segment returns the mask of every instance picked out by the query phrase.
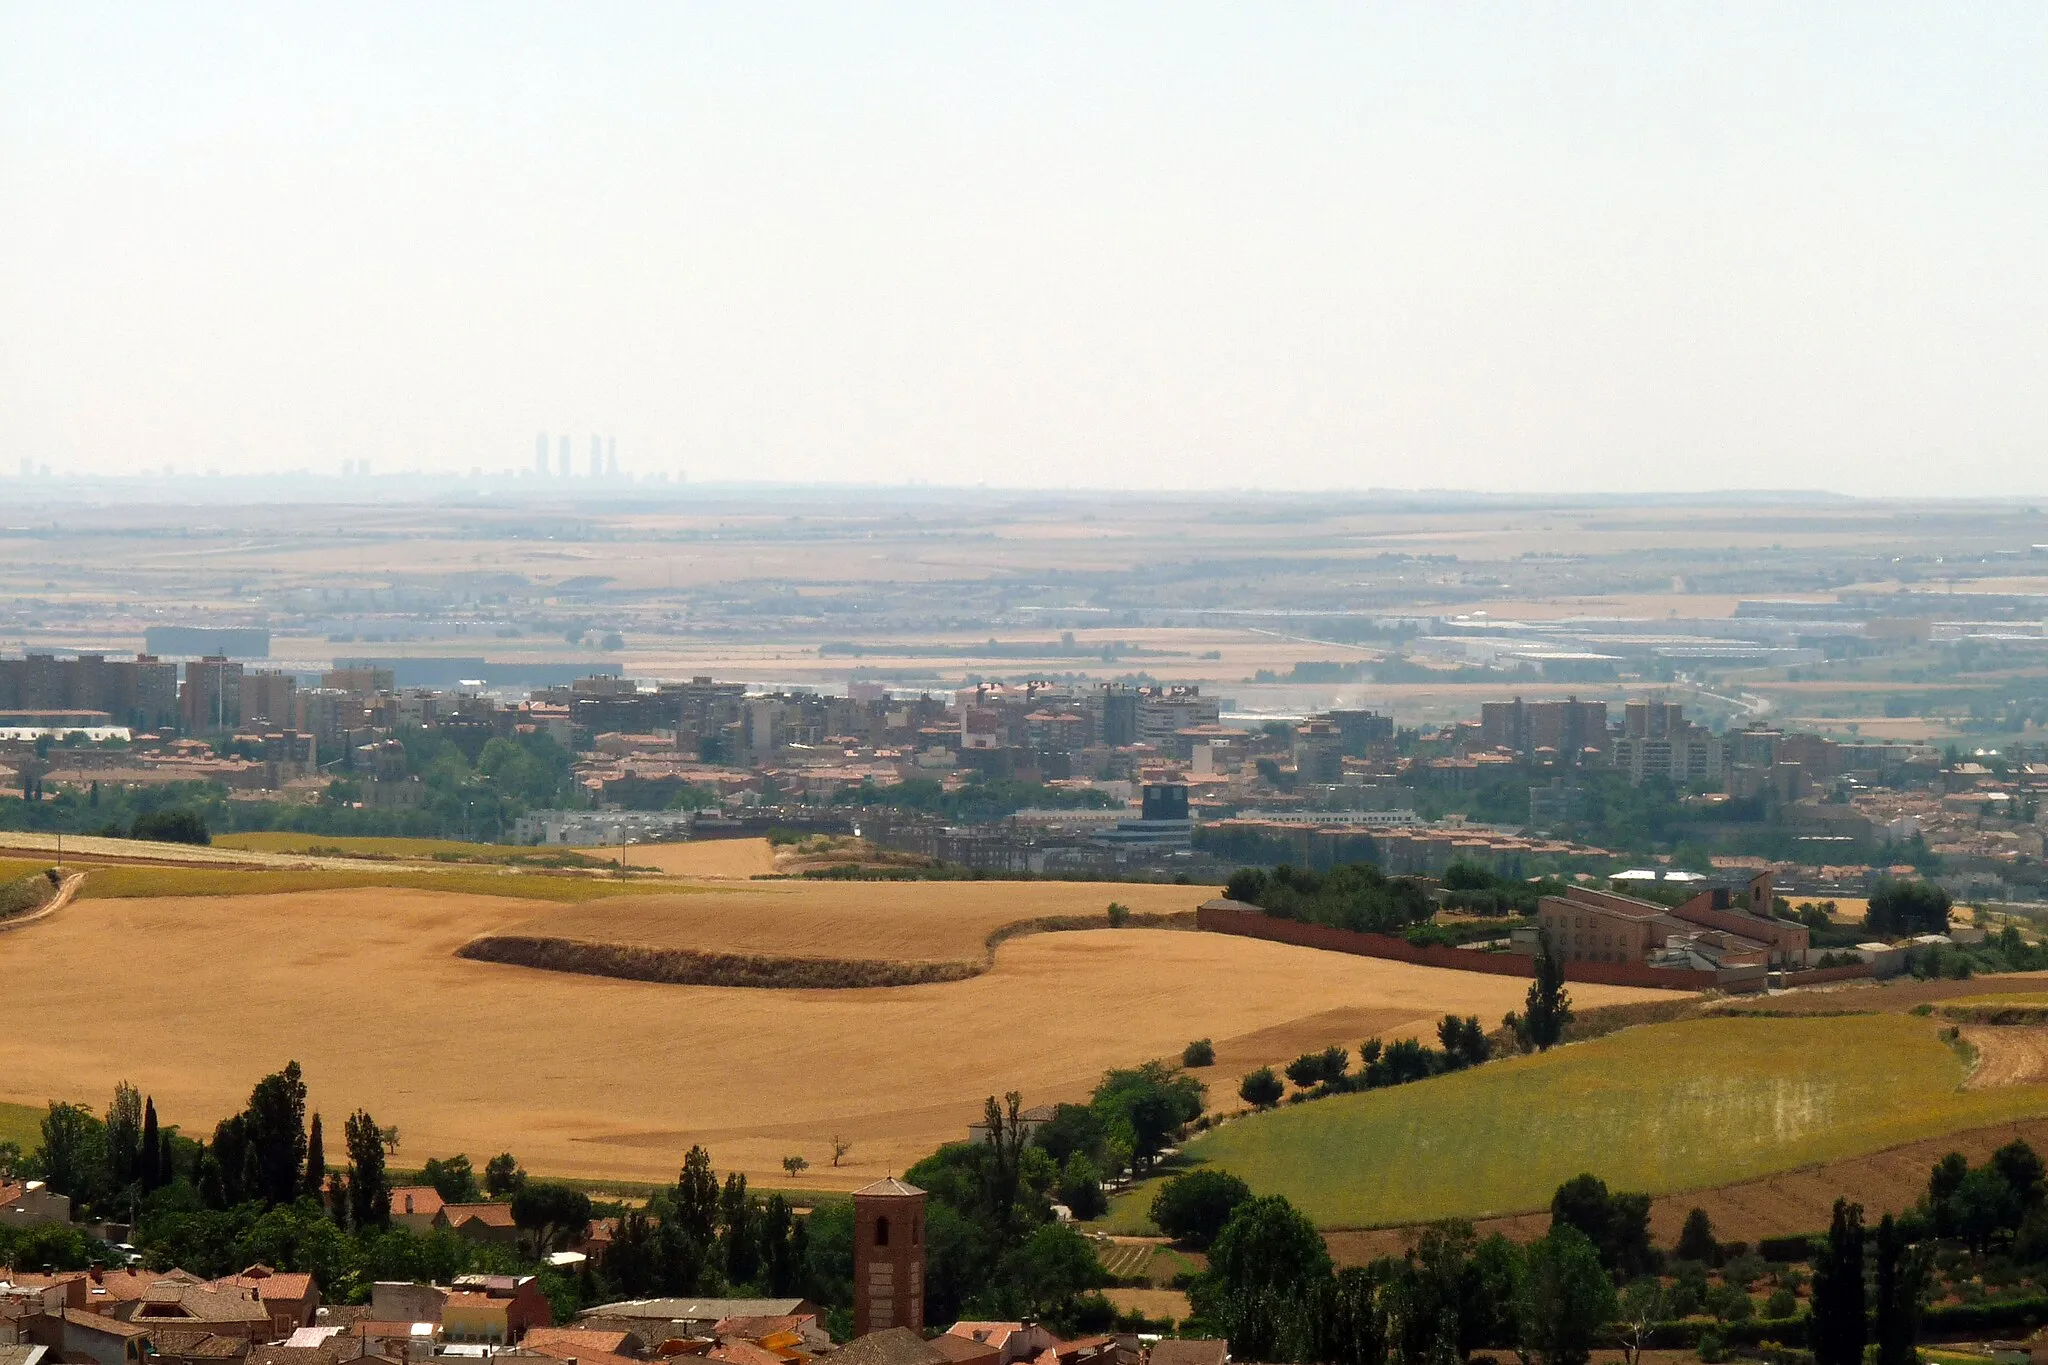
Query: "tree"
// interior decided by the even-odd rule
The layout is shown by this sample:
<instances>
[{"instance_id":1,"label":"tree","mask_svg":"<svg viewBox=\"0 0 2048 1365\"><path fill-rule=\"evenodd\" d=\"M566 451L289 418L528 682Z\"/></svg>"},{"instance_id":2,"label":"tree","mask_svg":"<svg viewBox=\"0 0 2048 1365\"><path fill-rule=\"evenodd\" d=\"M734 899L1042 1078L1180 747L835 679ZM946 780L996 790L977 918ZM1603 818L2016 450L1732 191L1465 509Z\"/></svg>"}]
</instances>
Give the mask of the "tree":
<instances>
[{"instance_id":1,"label":"tree","mask_svg":"<svg viewBox=\"0 0 2048 1365\"><path fill-rule=\"evenodd\" d=\"M198 845L210 845L210 834L204 819L196 810L179 808L165 808L139 815L133 822L128 836L132 839Z\"/></svg>"},{"instance_id":2,"label":"tree","mask_svg":"<svg viewBox=\"0 0 2048 1365\"><path fill-rule=\"evenodd\" d=\"M345 1139L348 1161L346 1176L347 1207L350 1225L360 1233L369 1229L381 1229L389 1225L391 1193L385 1162L386 1151L384 1135L368 1112L358 1109L345 1123Z\"/></svg>"},{"instance_id":3,"label":"tree","mask_svg":"<svg viewBox=\"0 0 2048 1365\"><path fill-rule=\"evenodd\" d=\"M708 1248L715 1237L719 1221L721 1193L708 1151L700 1145L693 1145L686 1156L676 1184L670 1193L670 1205L663 1218L664 1227L672 1223L686 1237L700 1247Z\"/></svg>"},{"instance_id":4,"label":"tree","mask_svg":"<svg viewBox=\"0 0 2048 1365\"><path fill-rule=\"evenodd\" d=\"M1154 1060L1133 1068L1107 1071L1091 1096L1091 1105L1111 1131L1120 1131L1131 1144L1134 1160L1146 1163L1175 1138L1182 1128L1200 1115L1205 1105L1206 1087L1196 1079Z\"/></svg>"},{"instance_id":5,"label":"tree","mask_svg":"<svg viewBox=\"0 0 2048 1365\"><path fill-rule=\"evenodd\" d=\"M1323 1240L1310 1221L1282 1196L1253 1197L1237 1206L1209 1249L1209 1272L1224 1291L1234 1293L1261 1290L1289 1292L1330 1274L1331 1262Z\"/></svg>"},{"instance_id":6,"label":"tree","mask_svg":"<svg viewBox=\"0 0 2048 1365\"><path fill-rule=\"evenodd\" d=\"M516 1191L527 1179L513 1154L506 1152L493 1157L486 1163L484 1175L484 1187L489 1196L494 1199L503 1198Z\"/></svg>"},{"instance_id":7,"label":"tree","mask_svg":"<svg viewBox=\"0 0 2048 1365\"><path fill-rule=\"evenodd\" d=\"M783 1158L781 1164L789 1178L794 1179L810 1166L807 1159L799 1155L790 1155Z\"/></svg>"},{"instance_id":8,"label":"tree","mask_svg":"<svg viewBox=\"0 0 2048 1365\"><path fill-rule=\"evenodd\" d=\"M2041 1206L2044 1201L2044 1178L2048 1178L2041 1158L2024 1140L2015 1139L1992 1153L1991 1165L2010 1187L2021 1209L2028 1210Z\"/></svg>"},{"instance_id":9,"label":"tree","mask_svg":"<svg viewBox=\"0 0 2048 1365\"><path fill-rule=\"evenodd\" d=\"M422 1177L445 1203L459 1204L477 1202L480 1196L480 1187L470 1159L463 1153L447 1158L430 1158L423 1164Z\"/></svg>"},{"instance_id":10,"label":"tree","mask_svg":"<svg viewBox=\"0 0 2048 1365\"><path fill-rule=\"evenodd\" d=\"M1528 990L1520 1028L1529 1044L1543 1051L1559 1042L1572 1017L1570 996L1565 987L1562 960L1556 956L1548 930L1538 929L1538 949L1534 963L1535 978Z\"/></svg>"},{"instance_id":11,"label":"tree","mask_svg":"<svg viewBox=\"0 0 2048 1365\"><path fill-rule=\"evenodd\" d=\"M511 1212L515 1225L531 1235L537 1253L542 1254L559 1249L564 1241L583 1232L591 1219L591 1202L587 1194L559 1182L530 1180L512 1195Z\"/></svg>"},{"instance_id":12,"label":"tree","mask_svg":"<svg viewBox=\"0 0 2048 1365\"><path fill-rule=\"evenodd\" d=\"M1599 1251L1603 1265L1611 1272L1630 1278L1650 1269L1653 1256L1648 1230L1649 1198L1639 1193L1610 1194L1604 1183L1590 1174L1582 1174L1558 1187L1552 1200L1552 1226L1571 1226L1583 1234Z\"/></svg>"},{"instance_id":13,"label":"tree","mask_svg":"<svg viewBox=\"0 0 2048 1365\"><path fill-rule=\"evenodd\" d=\"M1810 1334L1816 1365L1861 1365L1867 1332L1863 1272L1864 1231L1861 1206L1839 1198L1835 1201L1827 1245L1814 1267Z\"/></svg>"},{"instance_id":14,"label":"tree","mask_svg":"<svg viewBox=\"0 0 2048 1365\"><path fill-rule=\"evenodd\" d=\"M1674 1251L1679 1259L1711 1265L1718 1259L1718 1247L1709 1216L1703 1209L1695 1207L1687 1215Z\"/></svg>"},{"instance_id":15,"label":"tree","mask_svg":"<svg viewBox=\"0 0 2048 1365\"><path fill-rule=\"evenodd\" d=\"M1212 1066L1215 1061L1215 1050L1212 1041L1205 1038L1192 1041L1184 1048L1181 1059L1183 1067L1194 1068Z\"/></svg>"},{"instance_id":16,"label":"tree","mask_svg":"<svg viewBox=\"0 0 2048 1365\"><path fill-rule=\"evenodd\" d=\"M142 1104L140 1093L130 1082L118 1082L106 1114L105 1125L107 1180L109 1191L119 1191L137 1180L141 1146Z\"/></svg>"},{"instance_id":17,"label":"tree","mask_svg":"<svg viewBox=\"0 0 2048 1365\"><path fill-rule=\"evenodd\" d=\"M1090 1106L1077 1104L1059 1104L1049 1121L1039 1126L1032 1140L1056 1161L1063 1163L1077 1152L1088 1154L1093 1160L1102 1154L1108 1130L1100 1115Z\"/></svg>"},{"instance_id":18,"label":"tree","mask_svg":"<svg viewBox=\"0 0 2048 1365\"><path fill-rule=\"evenodd\" d=\"M1258 1109L1269 1108L1279 1103L1285 1092L1284 1085L1270 1067L1262 1067L1246 1075L1241 1082L1239 1090L1240 1097Z\"/></svg>"},{"instance_id":19,"label":"tree","mask_svg":"<svg viewBox=\"0 0 2048 1365\"><path fill-rule=\"evenodd\" d=\"M318 1200L322 1198L328 1174L324 1152L324 1139L321 1116L316 1112L312 1117L308 1135L307 1154L301 1192L303 1196Z\"/></svg>"},{"instance_id":20,"label":"tree","mask_svg":"<svg viewBox=\"0 0 2048 1365\"><path fill-rule=\"evenodd\" d=\"M1948 893L1935 883L1917 880L1887 880L1880 883L1869 898L1864 927L1882 938L1897 938L1926 933L1946 933L1952 900Z\"/></svg>"},{"instance_id":21,"label":"tree","mask_svg":"<svg viewBox=\"0 0 2048 1365\"><path fill-rule=\"evenodd\" d=\"M1034 1316L1063 1316L1079 1293L1106 1283L1106 1277L1091 1245L1081 1234L1064 1224L1044 1223L1005 1257L1000 1276L1018 1291Z\"/></svg>"},{"instance_id":22,"label":"tree","mask_svg":"<svg viewBox=\"0 0 2048 1365\"><path fill-rule=\"evenodd\" d=\"M832 1167L839 1167L843 1158L850 1153L854 1143L835 1133L830 1140L832 1155Z\"/></svg>"},{"instance_id":23,"label":"tree","mask_svg":"<svg viewBox=\"0 0 2048 1365\"><path fill-rule=\"evenodd\" d=\"M87 1107L52 1101L41 1123L41 1155L42 1177L50 1190L82 1201L90 1195L93 1174L105 1165L105 1128Z\"/></svg>"},{"instance_id":24,"label":"tree","mask_svg":"<svg viewBox=\"0 0 2048 1365\"><path fill-rule=\"evenodd\" d=\"M763 1286L771 1297L788 1297L798 1292L804 1268L793 1235L797 1224L790 1206L780 1193L772 1193L766 1201L758 1219L760 1273Z\"/></svg>"},{"instance_id":25,"label":"tree","mask_svg":"<svg viewBox=\"0 0 2048 1365\"><path fill-rule=\"evenodd\" d=\"M1669 1297L1658 1278L1645 1276L1630 1282L1619 1296L1615 1324L1624 1351L1626 1365L1639 1365L1642 1352L1648 1344L1655 1325L1671 1316Z\"/></svg>"},{"instance_id":26,"label":"tree","mask_svg":"<svg viewBox=\"0 0 2048 1365\"><path fill-rule=\"evenodd\" d=\"M1101 1188L1101 1173L1085 1152L1077 1151L1071 1154L1061 1169L1057 1190L1060 1202L1065 1205L1075 1218L1085 1220L1092 1219L1107 1211L1108 1204Z\"/></svg>"},{"instance_id":27,"label":"tree","mask_svg":"<svg viewBox=\"0 0 2048 1365\"><path fill-rule=\"evenodd\" d=\"M1253 1197L1246 1182L1225 1171L1203 1168L1180 1174L1165 1182L1155 1197L1150 1210L1153 1221L1164 1234L1200 1251L1210 1247L1237 1209Z\"/></svg>"},{"instance_id":28,"label":"tree","mask_svg":"<svg viewBox=\"0 0 2048 1365\"><path fill-rule=\"evenodd\" d=\"M728 1175L720 1199L721 1222L723 1227L724 1257L727 1277L735 1284L750 1283L759 1269L759 1247L753 1207L744 1174L735 1172Z\"/></svg>"},{"instance_id":29,"label":"tree","mask_svg":"<svg viewBox=\"0 0 2048 1365\"><path fill-rule=\"evenodd\" d=\"M306 1088L298 1062L289 1060L283 1070L266 1076L254 1086L245 1112L252 1174L251 1195L269 1205L293 1202L301 1192L308 1141L306 1126Z\"/></svg>"},{"instance_id":30,"label":"tree","mask_svg":"<svg viewBox=\"0 0 2048 1365\"><path fill-rule=\"evenodd\" d=\"M1878 1365L1914 1365L1916 1341L1927 1274L1926 1263L1914 1248L1909 1247L1894 1217L1888 1213L1882 1217L1876 1233L1875 1276L1875 1331Z\"/></svg>"},{"instance_id":31,"label":"tree","mask_svg":"<svg viewBox=\"0 0 2048 1365\"><path fill-rule=\"evenodd\" d=\"M993 1095L985 1100L984 1119L987 1134L978 1167L981 1203L999 1245L1009 1245L1014 1229L1016 1206L1021 1185L1023 1153L1027 1140L1021 1117L1022 1109L1020 1092L1007 1092L1001 1105Z\"/></svg>"},{"instance_id":32,"label":"tree","mask_svg":"<svg viewBox=\"0 0 2048 1365\"><path fill-rule=\"evenodd\" d=\"M143 1195L147 1195L169 1180L169 1172L162 1168L159 1126L152 1096L145 1100L138 1161L138 1178Z\"/></svg>"},{"instance_id":33,"label":"tree","mask_svg":"<svg viewBox=\"0 0 2048 1365\"><path fill-rule=\"evenodd\" d=\"M1547 1236L1528 1247L1526 1271L1517 1298L1517 1324L1521 1349L1550 1365L1586 1365L1598 1333L1615 1317L1617 1307L1614 1289L1593 1243L1571 1224L1554 1224Z\"/></svg>"}]
</instances>

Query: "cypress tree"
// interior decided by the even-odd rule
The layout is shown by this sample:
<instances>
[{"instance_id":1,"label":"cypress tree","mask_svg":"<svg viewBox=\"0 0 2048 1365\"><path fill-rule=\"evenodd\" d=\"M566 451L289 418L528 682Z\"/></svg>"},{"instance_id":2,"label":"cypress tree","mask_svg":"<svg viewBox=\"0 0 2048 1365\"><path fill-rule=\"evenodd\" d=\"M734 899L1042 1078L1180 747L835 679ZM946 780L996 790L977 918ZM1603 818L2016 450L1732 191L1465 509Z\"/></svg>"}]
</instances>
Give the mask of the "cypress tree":
<instances>
[{"instance_id":1,"label":"cypress tree","mask_svg":"<svg viewBox=\"0 0 2048 1365\"><path fill-rule=\"evenodd\" d=\"M145 1100L140 1146L137 1156L137 1171L142 1191L146 1195L167 1182L167 1176L160 1166L162 1143L152 1096Z\"/></svg>"},{"instance_id":2,"label":"cypress tree","mask_svg":"<svg viewBox=\"0 0 2048 1365\"><path fill-rule=\"evenodd\" d=\"M1875 1262L1875 1330L1878 1365L1913 1365L1925 1268L1919 1256L1907 1244L1892 1215L1886 1213L1877 1229Z\"/></svg>"},{"instance_id":3,"label":"cypress tree","mask_svg":"<svg viewBox=\"0 0 2048 1365\"><path fill-rule=\"evenodd\" d=\"M1861 1205L1836 1199L1826 1251L1814 1268L1811 1332L1816 1365L1861 1365L1868 1330L1863 1273L1864 1232Z\"/></svg>"},{"instance_id":4,"label":"cypress tree","mask_svg":"<svg viewBox=\"0 0 2048 1365\"><path fill-rule=\"evenodd\" d=\"M312 1117L309 1132L303 1194L318 1201L322 1199L327 1175L321 1117L316 1111Z\"/></svg>"}]
</instances>

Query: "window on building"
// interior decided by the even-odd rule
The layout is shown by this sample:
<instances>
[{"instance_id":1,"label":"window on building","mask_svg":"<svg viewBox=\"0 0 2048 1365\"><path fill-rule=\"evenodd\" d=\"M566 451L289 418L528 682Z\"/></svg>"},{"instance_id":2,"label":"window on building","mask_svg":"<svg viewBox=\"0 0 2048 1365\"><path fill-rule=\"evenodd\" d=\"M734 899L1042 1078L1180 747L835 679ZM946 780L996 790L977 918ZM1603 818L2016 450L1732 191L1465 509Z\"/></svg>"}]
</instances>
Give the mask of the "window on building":
<instances>
[{"instance_id":1,"label":"window on building","mask_svg":"<svg viewBox=\"0 0 2048 1365\"><path fill-rule=\"evenodd\" d=\"M878 1247L885 1247L889 1246L890 1230L890 1221L885 1215L877 1219L875 1227L874 1245Z\"/></svg>"}]
</instances>

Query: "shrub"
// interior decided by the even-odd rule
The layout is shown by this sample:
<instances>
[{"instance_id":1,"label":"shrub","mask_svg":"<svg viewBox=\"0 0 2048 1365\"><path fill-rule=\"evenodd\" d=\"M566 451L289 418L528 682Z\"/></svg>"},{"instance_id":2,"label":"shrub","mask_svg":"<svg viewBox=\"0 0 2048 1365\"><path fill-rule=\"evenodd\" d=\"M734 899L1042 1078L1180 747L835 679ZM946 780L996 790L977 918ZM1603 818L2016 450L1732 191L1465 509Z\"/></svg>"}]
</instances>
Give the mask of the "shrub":
<instances>
[{"instance_id":1,"label":"shrub","mask_svg":"<svg viewBox=\"0 0 2048 1365\"><path fill-rule=\"evenodd\" d=\"M1212 1066L1215 1061L1215 1051L1211 1040L1205 1038L1190 1042L1183 1051L1181 1059L1183 1066L1190 1068Z\"/></svg>"},{"instance_id":2,"label":"shrub","mask_svg":"<svg viewBox=\"0 0 2048 1365\"><path fill-rule=\"evenodd\" d=\"M1263 1067L1246 1075L1241 1082L1239 1093L1241 1098L1258 1108L1269 1108L1278 1103L1285 1091L1284 1084L1270 1067Z\"/></svg>"},{"instance_id":3,"label":"shrub","mask_svg":"<svg viewBox=\"0 0 2048 1365\"><path fill-rule=\"evenodd\" d=\"M1131 912L1128 906L1118 902L1110 902L1107 908L1107 917L1110 928L1121 928L1127 926L1130 920Z\"/></svg>"}]
</instances>

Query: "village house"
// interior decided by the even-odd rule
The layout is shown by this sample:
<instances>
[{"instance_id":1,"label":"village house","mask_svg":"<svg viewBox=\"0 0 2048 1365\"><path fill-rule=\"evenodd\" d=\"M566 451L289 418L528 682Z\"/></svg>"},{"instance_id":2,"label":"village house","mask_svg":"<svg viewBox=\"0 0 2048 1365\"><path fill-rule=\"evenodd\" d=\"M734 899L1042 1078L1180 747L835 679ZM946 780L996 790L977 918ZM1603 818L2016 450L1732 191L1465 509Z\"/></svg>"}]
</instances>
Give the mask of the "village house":
<instances>
[{"instance_id":1,"label":"village house","mask_svg":"<svg viewBox=\"0 0 2048 1365\"><path fill-rule=\"evenodd\" d=\"M507 1345L519 1342L530 1328L553 1326L552 1308L532 1275L468 1275L455 1277L442 1309L442 1335L444 1342Z\"/></svg>"},{"instance_id":2,"label":"village house","mask_svg":"<svg viewBox=\"0 0 2048 1365\"><path fill-rule=\"evenodd\" d=\"M270 1312L273 1337L280 1339L290 1336L296 1330L313 1326L320 1303L320 1293L311 1274L279 1271L258 1263L235 1275L208 1282L208 1289L247 1291Z\"/></svg>"},{"instance_id":3,"label":"village house","mask_svg":"<svg viewBox=\"0 0 2048 1365\"><path fill-rule=\"evenodd\" d=\"M460 1204L444 1204L431 1220L431 1227L445 1228L468 1241L504 1245L516 1245L521 1234L513 1219L510 1203L487 1202Z\"/></svg>"},{"instance_id":4,"label":"village house","mask_svg":"<svg viewBox=\"0 0 2048 1365\"><path fill-rule=\"evenodd\" d=\"M0 1227L22 1229L49 1224L68 1224L71 1220L71 1202L68 1196L50 1191L41 1180L31 1180L23 1182L0 1181Z\"/></svg>"},{"instance_id":5,"label":"village house","mask_svg":"<svg viewBox=\"0 0 2048 1365\"><path fill-rule=\"evenodd\" d=\"M393 1226L403 1227L423 1235L434 1227L436 1218L443 1210L445 1202L435 1188L429 1185L394 1187L391 1192L390 1219Z\"/></svg>"},{"instance_id":6,"label":"village house","mask_svg":"<svg viewBox=\"0 0 2048 1365\"><path fill-rule=\"evenodd\" d=\"M221 1336L238 1336L251 1341L266 1340L289 1333L274 1333L273 1315L252 1290L213 1288L184 1271L172 1271L146 1289L139 1299L116 1307L113 1317L145 1327L157 1326L205 1330Z\"/></svg>"}]
</instances>

